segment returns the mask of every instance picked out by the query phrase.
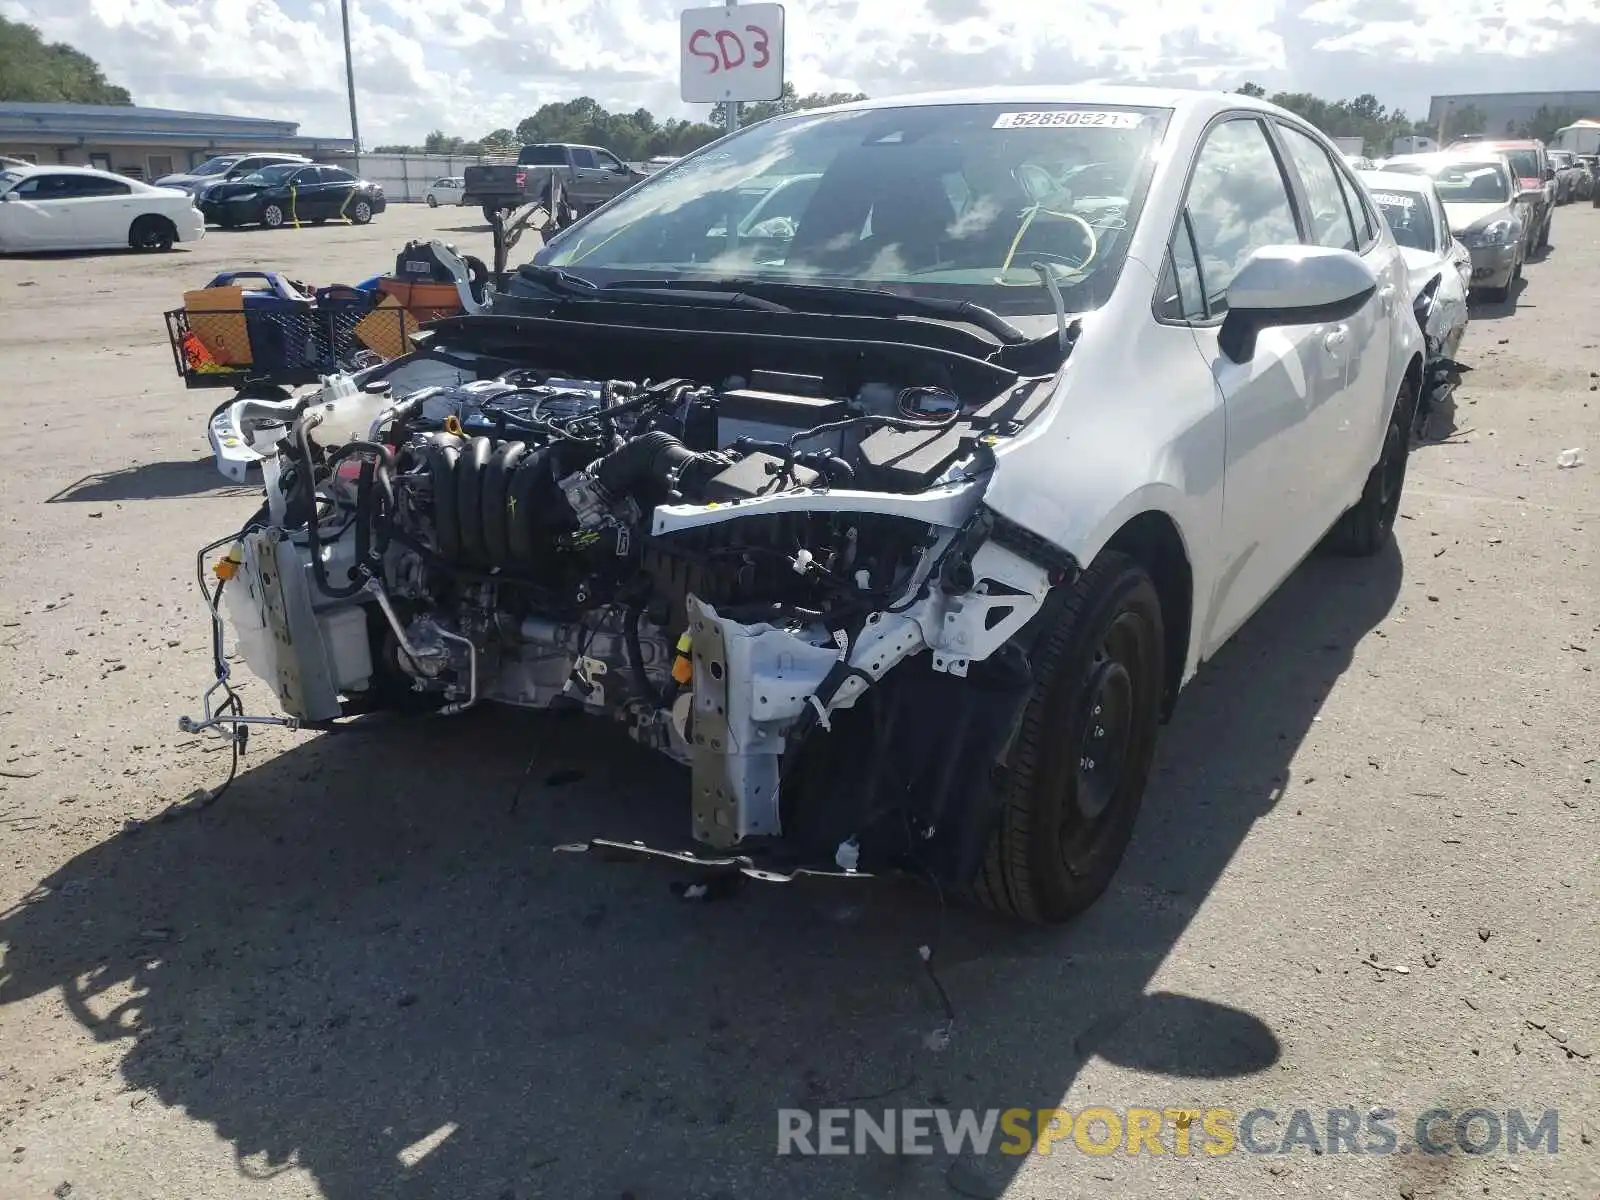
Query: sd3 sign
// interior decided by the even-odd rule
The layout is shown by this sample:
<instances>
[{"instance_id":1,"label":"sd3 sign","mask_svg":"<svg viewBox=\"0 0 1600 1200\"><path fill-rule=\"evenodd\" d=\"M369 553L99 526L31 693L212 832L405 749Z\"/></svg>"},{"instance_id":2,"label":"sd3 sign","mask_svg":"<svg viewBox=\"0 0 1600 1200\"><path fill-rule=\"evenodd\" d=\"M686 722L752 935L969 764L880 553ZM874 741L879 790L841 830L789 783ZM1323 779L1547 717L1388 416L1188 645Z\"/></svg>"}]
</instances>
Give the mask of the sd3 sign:
<instances>
[{"instance_id":1,"label":"sd3 sign","mask_svg":"<svg viewBox=\"0 0 1600 1200\"><path fill-rule=\"evenodd\" d=\"M681 17L680 50L681 99L686 103L756 102L780 99L783 87L783 57L784 9L781 4L759 3L683 10Z\"/></svg>"}]
</instances>

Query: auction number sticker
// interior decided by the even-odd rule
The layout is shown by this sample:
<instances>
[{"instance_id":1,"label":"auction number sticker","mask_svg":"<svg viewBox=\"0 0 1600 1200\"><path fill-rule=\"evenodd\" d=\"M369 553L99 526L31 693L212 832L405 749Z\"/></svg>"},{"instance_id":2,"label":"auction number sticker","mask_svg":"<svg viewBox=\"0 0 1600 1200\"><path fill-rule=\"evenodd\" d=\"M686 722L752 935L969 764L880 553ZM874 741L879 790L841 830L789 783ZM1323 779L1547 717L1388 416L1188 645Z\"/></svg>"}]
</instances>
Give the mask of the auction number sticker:
<instances>
[{"instance_id":1,"label":"auction number sticker","mask_svg":"<svg viewBox=\"0 0 1600 1200\"><path fill-rule=\"evenodd\" d=\"M1137 129L1142 123L1143 117L1137 113L1112 111L1049 110L1045 111L1014 112L1002 113L995 119L992 129L1044 128L1094 128L1118 130Z\"/></svg>"},{"instance_id":2,"label":"auction number sticker","mask_svg":"<svg viewBox=\"0 0 1600 1200\"><path fill-rule=\"evenodd\" d=\"M1389 207L1410 209L1416 206L1416 198L1412 195L1384 192L1376 192L1372 194L1374 200L1380 207Z\"/></svg>"}]
</instances>

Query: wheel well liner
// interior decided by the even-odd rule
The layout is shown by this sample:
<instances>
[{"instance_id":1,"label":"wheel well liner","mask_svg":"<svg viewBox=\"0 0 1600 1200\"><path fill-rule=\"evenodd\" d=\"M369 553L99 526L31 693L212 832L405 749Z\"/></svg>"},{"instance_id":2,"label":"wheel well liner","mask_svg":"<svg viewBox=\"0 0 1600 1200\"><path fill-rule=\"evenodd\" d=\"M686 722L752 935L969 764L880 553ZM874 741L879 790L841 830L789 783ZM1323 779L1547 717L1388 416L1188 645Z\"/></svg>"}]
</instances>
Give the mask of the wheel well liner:
<instances>
[{"instance_id":1,"label":"wheel well liner","mask_svg":"<svg viewBox=\"0 0 1600 1200\"><path fill-rule=\"evenodd\" d=\"M1104 549L1121 553L1139 562L1150 575L1160 598L1165 635L1166 675L1162 705L1162 720L1170 718L1183 680L1188 654L1193 607L1193 584L1192 569L1180 532L1170 516L1158 510L1147 510L1130 519L1109 540Z\"/></svg>"}]
</instances>

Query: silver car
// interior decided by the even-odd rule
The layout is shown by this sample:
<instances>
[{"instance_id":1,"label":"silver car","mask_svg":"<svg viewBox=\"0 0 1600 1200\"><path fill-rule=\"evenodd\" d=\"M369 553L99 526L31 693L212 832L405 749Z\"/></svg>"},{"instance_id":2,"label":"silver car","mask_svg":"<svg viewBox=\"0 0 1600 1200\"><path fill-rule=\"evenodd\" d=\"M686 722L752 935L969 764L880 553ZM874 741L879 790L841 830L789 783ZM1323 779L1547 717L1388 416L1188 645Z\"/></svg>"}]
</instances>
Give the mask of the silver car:
<instances>
[{"instance_id":1,"label":"silver car","mask_svg":"<svg viewBox=\"0 0 1600 1200\"><path fill-rule=\"evenodd\" d=\"M1526 254L1528 212L1518 199L1512 170L1504 155L1448 153L1395 157L1384 162L1384 171L1427 175L1432 178L1454 234L1470 252L1472 264L1471 286L1496 302L1504 302L1522 273Z\"/></svg>"}]
</instances>

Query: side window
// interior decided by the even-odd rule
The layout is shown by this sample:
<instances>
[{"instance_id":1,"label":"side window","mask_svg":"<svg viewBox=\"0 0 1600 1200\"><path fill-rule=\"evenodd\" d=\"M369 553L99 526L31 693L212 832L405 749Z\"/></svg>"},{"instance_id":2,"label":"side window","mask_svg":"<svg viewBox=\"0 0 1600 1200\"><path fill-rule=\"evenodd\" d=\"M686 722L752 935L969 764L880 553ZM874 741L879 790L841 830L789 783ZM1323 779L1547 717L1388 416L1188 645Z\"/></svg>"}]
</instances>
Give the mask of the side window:
<instances>
[{"instance_id":1,"label":"side window","mask_svg":"<svg viewBox=\"0 0 1600 1200\"><path fill-rule=\"evenodd\" d=\"M78 178L78 186L75 194L81 196L110 196L131 194L131 187L126 183L119 180L89 176L83 176Z\"/></svg>"},{"instance_id":2,"label":"side window","mask_svg":"<svg viewBox=\"0 0 1600 1200\"><path fill-rule=\"evenodd\" d=\"M1156 296L1155 312L1158 319L1173 321L1192 321L1204 319L1207 315L1198 256L1188 215L1185 211L1180 218L1170 246Z\"/></svg>"},{"instance_id":3,"label":"side window","mask_svg":"<svg viewBox=\"0 0 1600 1200\"><path fill-rule=\"evenodd\" d=\"M623 168L620 160L610 153L603 150L594 150L593 155L596 165L603 169L619 171Z\"/></svg>"},{"instance_id":4,"label":"side window","mask_svg":"<svg viewBox=\"0 0 1600 1200\"><path fill-rule=\"evenodd\" d=\"M592 168L596 165L593 153L588 148L572 148L571 153L571 158L574 167L582 169Z\"/></svg>"},{"instance_id":5,"label":"side window","mask_svg":"<svg viewBox=\"0 0 1600 1200\"><path fill-rule=\"evenodd\" d=\"M317 168L321 182L328 184L348 184L354 181L354 177L343 169L328 167Z\"/></svg>"},{"instance_id":6,"label":"side window","mask_svg":"<svg viewBox=\"0 0 1600 1200\"><path fill-rule=\"evenodd\" d=\"M1310 211L1307 215L1315 243L1329 248L1356 250L1359 243L1338 173L1329 156L1316 141L1296 129L1280 123L1278 127L1288 154L1303 184Z\"/></svg>"},{"instance_id":7,"label":"side window","mask_svg":"<svg viewBox=\"0 0 1600 1200\"><path fill-rule=\"evenodd\" d=\"M1253 118L1232 118L1213 128L1200 148L1189 188L1186 212L1208 316L1226 312L1226 291L1249 255L1268 245L1299 244L1300 238L1282 169L1261 122Z\"/></svg>"},{"instance_id":8,"label":"side window","mask_svg":"<svg viewBox=\"0 0 1600 1200\"><path fill-rule=\"evenodd\" d=\"M1364 201L1360 190L1350 172L1335 163L1337 177L1341 185L1347 207L1354 222L1359 252L1366 253L1378 237L1380 228L1370 206Z\"/></svg>"},{"instance_id":9,"label":"side window","mask_svg":"<svg viewBox=\"0 0 1600 1200\"><path fill-rule=\"evenodd\" d=\"M70 175L47 174L34 176L24 181L16 190L36 201L58 200L71 198L79 194L75 187L76 177Z\"/></svg>"}]
</instances>

